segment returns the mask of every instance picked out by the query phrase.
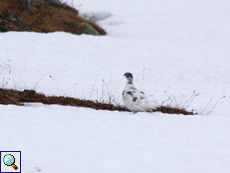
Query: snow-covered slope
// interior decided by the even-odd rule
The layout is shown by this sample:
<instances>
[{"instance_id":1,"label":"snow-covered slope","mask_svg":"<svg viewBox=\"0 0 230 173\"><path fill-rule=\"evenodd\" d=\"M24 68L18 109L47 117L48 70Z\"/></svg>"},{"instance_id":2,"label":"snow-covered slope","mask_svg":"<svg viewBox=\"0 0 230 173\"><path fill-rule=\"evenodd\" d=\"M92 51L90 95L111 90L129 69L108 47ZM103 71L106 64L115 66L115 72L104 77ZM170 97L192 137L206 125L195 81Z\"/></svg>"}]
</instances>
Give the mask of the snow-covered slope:
<instances>
[{"instance_id":1,"label":"snow-covered slope","mask_svg":"<svg viewBox=\"0 0 230 173\"><path fill-rule=\"evenodd\" d=\"M28 104L25 108L11 105L5 106L1 105L0 150L22 150L22 170L26 173L41 170L41 172L175 172L230 172L230 139L229 135L230 111L230 48L229 22L230 8L230 2L223 0L185 1L173 0L153 1L149 0L145 1L136 0L131 2L127 0L117 1L81 1L72 1L81 14L98 16L98 23L107 31L109 35L99 37L84 35L78 36L67 33L60 32L45 34L21 32L0 33L0 85L5 88L26 89L34 89L47 95L63 95L87 99L105 101L109 100L109 96L117 103L122 104L121 94L127 80L122 76L126 72L132 72L134 76L134 83L136 87L144 91L153 104L168 104L183 106L193 94L194 90L198 95L191 104L186 104L188 110L194 109L200 114L196 116L168 115L159 113L139 113L135 114L120 112L99 111L83 108L56 106L45 106L41 104ZM205 115L210 111L209 116Z\"/></svg>"},{"instance_id":2,"label":"snow-covered slope","mask_svg":"<svg viewBox=\"0 0 230 173\"><path fill-rule=\"evenodd\" d=\"M149 172L220 172L229 172L229 155L230 151L229 146L229 128L230 118L225 116L189 116L160 114L140 113L136 114L104 111L98 111L90 109L72 107L56 106L44 106L40 104L30 104L26 107L10 106L0 106L2 116L1 117L2 124L1 128L10 130L4 130L1 134L1 150L7 150L22 151L22 168L23 172L35 171L37 166L43 172Z\"/></svg>"}]
</instances>

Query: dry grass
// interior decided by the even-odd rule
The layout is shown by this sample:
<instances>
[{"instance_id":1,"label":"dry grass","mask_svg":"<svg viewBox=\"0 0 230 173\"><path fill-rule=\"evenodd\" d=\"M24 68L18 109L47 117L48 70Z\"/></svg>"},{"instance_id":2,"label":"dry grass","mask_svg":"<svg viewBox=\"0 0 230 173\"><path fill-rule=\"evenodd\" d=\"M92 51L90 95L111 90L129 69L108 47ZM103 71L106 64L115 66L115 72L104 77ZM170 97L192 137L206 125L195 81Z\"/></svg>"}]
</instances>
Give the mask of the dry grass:
<instances>
[{"instance_id":1,"label":"dry grass","mask_svg":"<svg viewBox=\"0 0 230 173\"><path fill-rule=\"evenodd\" d=\"M57 6L52 6L47 4L41 3L33 3L31 10L29 9L27 5L20 2L14 2L11 0L0 0L0 31L4 32L9 31L31 31L45 33L59 31L63 31L72 33L77 34L83 34L82 28L77 27L77 23L88 23L92 25L101 35L105 35L107 33L103 29L96 24L90 21L88 21L78 16L78 12L71 7L64 4Z\"/></svg>"},{"instance_id":2,"label":"dry grass","mask_svg":"<svg viewBox=\"0 0 230 173\"><path fill-rule=\"evenodd\" d=\"M104 104L95 102L88 100L82 100L69 97L59 96L46 96L43 94L38 93L37 94L35 90L28 90L20 91L9 89L0 89L0 104L12 104L19 105L19 106L23 105L23 102L39 102L45 104L54 104L65 105L81 107L85 107L92 108L97 110L101 109L102 110L110 110L115 111L113 110L122 111L129 111L125 108L120 106L115 106L111 104Z\"/></svg>"},{"instance_id":3,"label":"dry grass","mask_svg":"<svg viewBox=\"0 0 230 173\"><path fill-rule=\"evenodd\" d=\"M28 90L20 91L9 89L0 89L0 104L13 104L21 106L23 105L23 102L39 102L45 104L54 104L65 105L81 107L85 107L92 108L97 110L101 110L120 111L125 111L130 112L129 110L121 106L115 106L111 104L100 103L88 100L83 100L69 97L59 96L45 96L44 94L36 93L36 91L32 90ZM173 108L169 106L158 106L154 112L159 112L171 114L172 114L196 115L192 112L189 112L184 109L177 108Z\"/></svg>"},{"instance_id":4,"label":"dry grass","mask_svg":"<svg viewBox=\"0 0 230 173\"><path fill-rule=\"evenodd\" d=\"M195 113L191 112L188 111L182 108L175 108L168 106L160 106L156 108L154 112L159 112L171 114L176 114L191 115L195 115Z\"/></svg>"}]
</instances>

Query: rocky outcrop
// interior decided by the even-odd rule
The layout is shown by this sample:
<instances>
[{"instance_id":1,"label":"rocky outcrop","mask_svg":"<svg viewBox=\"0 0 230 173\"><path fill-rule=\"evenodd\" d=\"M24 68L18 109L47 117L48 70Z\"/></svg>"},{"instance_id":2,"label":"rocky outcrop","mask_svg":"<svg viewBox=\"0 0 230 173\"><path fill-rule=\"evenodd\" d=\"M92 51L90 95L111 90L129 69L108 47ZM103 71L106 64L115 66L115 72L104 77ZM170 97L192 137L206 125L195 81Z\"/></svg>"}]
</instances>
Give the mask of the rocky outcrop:
<instances>
[{"instance_id":1,"label":"rocky outcrop","mask_svg":"<svg viewBox=\"0 0 230 173\"><path fill-rule=\"evenodd\" d=\"M91 21L86 20L78 16L78 11L72 7L62 3L58 0L0 0L0 32L15 31L31 31L45 33L58 31L62 31L69 32L75 34L87 34L96 35L104 35L107 33L103 29L96 24Z\"/></svg>"},{"instance_id":2,"label":"rocky outcrop","mask_svg":"<svg viewBox=\"0 0 230 173\"><path fill-rule=\"evenodd\" d=\"M95 35L97 36L100 35L98 31L91 25L88 23L78 23L80 24L76 24L76 27L81 30L82 30L82 31L84 34Z\"/></svg>"}]
</instances>

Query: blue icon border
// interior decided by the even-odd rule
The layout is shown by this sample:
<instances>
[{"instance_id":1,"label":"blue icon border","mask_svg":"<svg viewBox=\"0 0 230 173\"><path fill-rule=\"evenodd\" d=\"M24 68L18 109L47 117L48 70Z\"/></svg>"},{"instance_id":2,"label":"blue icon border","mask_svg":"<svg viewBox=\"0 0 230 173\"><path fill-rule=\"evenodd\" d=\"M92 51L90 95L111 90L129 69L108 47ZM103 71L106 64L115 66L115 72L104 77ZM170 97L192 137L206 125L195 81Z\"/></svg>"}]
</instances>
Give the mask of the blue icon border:
<instances>
[{"instance_id":1,"label":"blue icon border","mask_svg":"<svg viewBox=\"0 0 230 173\"><path fill-rule=\"evenodd\" d=\"M1 153L4 152L10 152L8 153L15 152L19 152L20 154L20 172L17 173L21 173L21 151L0 151L0 157L1 155ZM1 163L0 165L0 173L16 173L14 172L1 172ZM2 159L3 158L1 158L1 159ZM1 162L2 162L2 161L1 160Z\"/></svg>"}]
</instances>

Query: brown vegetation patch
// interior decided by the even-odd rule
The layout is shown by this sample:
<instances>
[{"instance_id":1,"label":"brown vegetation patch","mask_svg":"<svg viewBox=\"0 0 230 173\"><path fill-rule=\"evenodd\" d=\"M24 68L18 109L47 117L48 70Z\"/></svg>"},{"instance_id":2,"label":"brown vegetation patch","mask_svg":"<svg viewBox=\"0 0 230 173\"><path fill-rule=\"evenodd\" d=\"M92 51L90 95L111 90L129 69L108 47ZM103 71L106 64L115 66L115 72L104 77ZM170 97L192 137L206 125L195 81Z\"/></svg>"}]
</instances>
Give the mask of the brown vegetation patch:
<instances>
[{"instance_id":1,"label":"brown vegetation patch","mask_svg":"<svg viewBox=\"0 0 230 173\"><path fill-rule=\"evenodd\" d=\"M156 108L154 112L158 112L156 111L170 114L177 114L192 115L196 115L192 112L189 112L186 110L182 108L175 108L168 106L160 106Z\"/></svg>"},{"instance_id":2,"label":"brown vegetation patch","mask_svg":"<svg viewBox=\"0 0 230 173\"><path fill-rule=\"evenodd\" d=\"M51 5L47 3L42 3L42 1L36 1L32 3L31 10L25 2L14 0L0 0L0 31L4 32L9 31L31 31L43 33L53 32L58 31L62 31L69 32L75 34L80 34L84 33L84 28L78 27L79 23L87 23L91 25L100 35L104 35L107 33L103 29L96 24L90 21L84 19L78 16L78 11L72 7L70 7L64 4L56 5Z\"/></svg>"},{"instance_id":3,"label":"brown vegetation patch","mask_svg":"<svg viewBox=\"0 0 230 173\"><path fill-rule=\"evenodd\" d=\"M85 107L92 108L97 110L101 109L102 110L110 110L115 111L113 110L122 111L129 111L125 108L120 106L115 106L111 104L106 104L98 103L88 100L82 100L74 98L61 96L45 96L44 94L36 93L36 91L32 90L28 90L20 91L9 89L0 89L0 104L8 104L23 105L23 102L39 102L45 104L54 104L65 105L81 107Z\"/></svg>"},{"instance_id":4,"label":"brown vegetation patch","mask_svg":"<svg viewBox=\"0 0 230 173\"><path fill-rule=\"evenodd\" d=\"M5 105L9 104L13 104L21 106L23 105L23 102L39 102L45 104L53 104L64 105L81 107L85 107L92 108L97 110L124 111L130 112L127 108L120 106L115 106L111 104L105 104L92 101L88 100L83 100L76 98L60 96L46 96L43 94L38 93L34 90L28 90L20 91L9 89L0 89L0 104L5 104ZM189 112L184 109L177 108L173 108L168 106L161 106L156 108L153 112L159 112L171 114L172 114L196 115L192 112Z\"/></svg>"}]
</instances>

